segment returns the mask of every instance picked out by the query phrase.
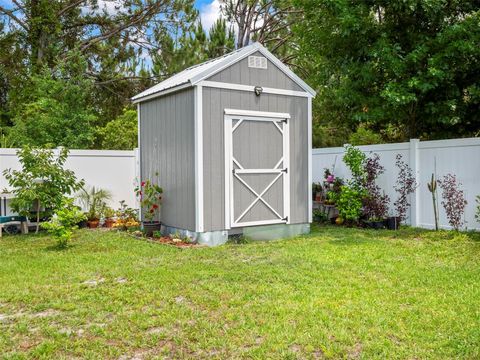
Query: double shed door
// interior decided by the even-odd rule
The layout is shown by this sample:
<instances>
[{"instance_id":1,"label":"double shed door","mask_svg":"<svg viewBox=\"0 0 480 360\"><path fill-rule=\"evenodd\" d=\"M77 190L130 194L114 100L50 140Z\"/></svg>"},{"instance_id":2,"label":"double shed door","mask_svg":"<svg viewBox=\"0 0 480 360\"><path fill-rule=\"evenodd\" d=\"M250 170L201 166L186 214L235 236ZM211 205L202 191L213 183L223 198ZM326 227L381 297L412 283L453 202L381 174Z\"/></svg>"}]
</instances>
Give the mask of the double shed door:
<instances>
[{"instance_id":1,"label":"double shed door","mask_svg":"<svg viewBox=\"0 0 480 360\"><path fill-rule=\"evenodd\" d=\"M236 110L225 109L225 207L226 211L225 218L227 228L284 223L289 223L290 199L289 144L289 129L290 115L283 113L272 113Z\"/></svg>"}]
</instances>

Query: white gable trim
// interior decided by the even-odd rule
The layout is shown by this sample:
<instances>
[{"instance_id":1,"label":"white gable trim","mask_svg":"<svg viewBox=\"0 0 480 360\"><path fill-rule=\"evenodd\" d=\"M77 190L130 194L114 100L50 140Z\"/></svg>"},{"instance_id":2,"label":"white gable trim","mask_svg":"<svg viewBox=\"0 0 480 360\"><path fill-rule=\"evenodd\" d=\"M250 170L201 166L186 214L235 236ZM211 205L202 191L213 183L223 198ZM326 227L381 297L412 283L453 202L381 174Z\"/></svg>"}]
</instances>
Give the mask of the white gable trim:
<instances>
[{"instance_id":1,"label":"white gable trim","mask_svg":"<svg viewBox=\"0 0 480 360\"><path fill-rule=\"evenodd\" d=\"M203 80L211 76L212 76L252 54L258 51L263 55L302 88L313 96L317 95L315 91L277 58L259 43L254 43L254 44L245 48L245 51L240 51L232 56L227 58L222 62L215 66L206 70L190 79L192 86Z\"/></svg>"},{"instance_id":2,"label":"white gable trim","mask_svg":"<svg viewBox=\"0 0 480 360\"><path fill-rule=\"evenodd\" d=\"M236 90L250 92L254 93L255 86L238 84L234 83L229 83L210 81L204 80L197 83L199 85L206 87L225 89L232 90ZM313 96L307 92L297 91L282 89L263 87L262 89L262 93L271 94L291 96L304 97L310 98Z\"/></svg>"}]
</instances>

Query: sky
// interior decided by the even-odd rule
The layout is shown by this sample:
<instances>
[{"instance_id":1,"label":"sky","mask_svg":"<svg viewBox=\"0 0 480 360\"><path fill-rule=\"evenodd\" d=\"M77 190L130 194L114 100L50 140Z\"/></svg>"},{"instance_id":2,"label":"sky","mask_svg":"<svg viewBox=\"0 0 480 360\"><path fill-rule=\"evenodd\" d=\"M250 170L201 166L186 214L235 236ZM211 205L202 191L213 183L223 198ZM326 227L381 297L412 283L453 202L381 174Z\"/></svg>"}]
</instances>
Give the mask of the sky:
<instances>
[{"instance_id":1,"label":"sky","mask_svg":"<svg viewBox=\"0 0 480 360\"><path fill-rule=\"evenodd\" d=\"M208 31L211 27L215 21L220 15L220 4L219 0L196 0L195 4L200 13L202 24L205 30Z\"/></svg>"}]
</instances>

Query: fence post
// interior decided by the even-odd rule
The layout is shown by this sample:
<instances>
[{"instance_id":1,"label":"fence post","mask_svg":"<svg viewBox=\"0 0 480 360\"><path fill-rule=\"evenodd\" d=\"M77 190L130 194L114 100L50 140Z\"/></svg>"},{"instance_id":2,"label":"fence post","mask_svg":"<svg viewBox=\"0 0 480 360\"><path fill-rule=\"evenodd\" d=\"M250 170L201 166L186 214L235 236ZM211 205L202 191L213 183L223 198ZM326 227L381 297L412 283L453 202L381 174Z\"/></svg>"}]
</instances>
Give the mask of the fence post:
<instances>
[{"instance_id":1,"label":"fence post","mask_svg":"<svg viewBox=\"0 0 480 360\"><path fill-rule=\"evenodd\" d=\"M416 184L419 184L419 156L418 151L419 139L410 139L409 156L409 160L410 168L412 169ZM420 208L419 210L420 200L419 202L420 193L417 188L411 197L410 218L411 226L415 227L419 226L419 220Z\"/></svg>"},{"instance_id":2,"label":"fence post","mask_svg":"<svg viewBox=\"0 0 480 360\"><path fill-rule=\"evenodd\" d=\"M136 184L140 184L141 180L142 181L141 177L141 173L140 154L139 148L135 148L134 151L135 175L134 173L135 178L134 181ZM135 201L136 207L138 210L139 218L141 218L141 208L138 197L135 197Z\"/></svg>"}]
</instances>

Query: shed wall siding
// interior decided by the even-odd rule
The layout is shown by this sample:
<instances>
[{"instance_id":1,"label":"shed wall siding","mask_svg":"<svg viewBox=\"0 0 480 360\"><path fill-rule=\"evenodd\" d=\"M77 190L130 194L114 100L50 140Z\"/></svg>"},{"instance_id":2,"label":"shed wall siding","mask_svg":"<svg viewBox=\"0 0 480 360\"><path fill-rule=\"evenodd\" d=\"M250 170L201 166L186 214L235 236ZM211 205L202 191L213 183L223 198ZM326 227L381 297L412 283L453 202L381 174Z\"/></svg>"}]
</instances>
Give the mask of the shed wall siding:
<instances>
[{"instance_id":1,"label":"shed wall siding","mask_svg":"<svg viewBox=\"0 0 480 360\"><path fill-rule=\"evenodd\" d=\"M161 220L165 225L194 231L195 227L194 144L194 89L189 89L145 102L140 104L140 130L141 174L142 180L155 178L155 173L158 172L160 185L164 191L161 210Z\"/></svg>"},{"instance_id":2,"label":"shed wall siding","mask_svg":"<svg viewBox=\"0 0 480 360\"><path fill-rule=\"evenodd\" d=\"M203 122L204 144L204 217L205 231L225 230L224 167L224 108L276 112L282 112L291 114L290 129L290 169L291 223L308 223L308 217L308 122L307 113L308 109L307 98L268 94L263 94L259 97L249 92L211 88L203 88Z\"/></svg>"},{"instance_id":3,"label":"shed wall siding","mask_svg":"<svg viewBox=\"0 0 480 360\"><path fill-rule=\"evenodd\" d=\"M221 82L266 87L299 91L304 91L303 89L275 65L271 62L267 60L267 69L248 68L248 57L213 75L206 80ZM261 53L257 52L252 55L255 56L263 56Z\"/></svg>"}]
</instances>

